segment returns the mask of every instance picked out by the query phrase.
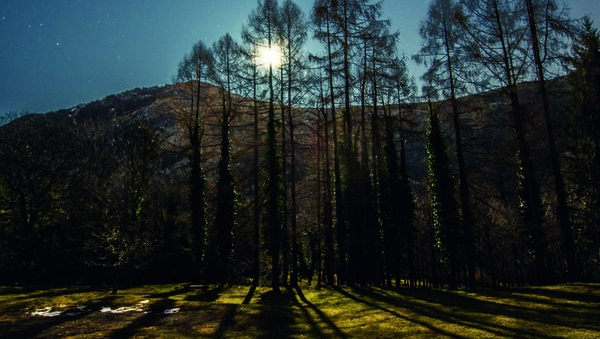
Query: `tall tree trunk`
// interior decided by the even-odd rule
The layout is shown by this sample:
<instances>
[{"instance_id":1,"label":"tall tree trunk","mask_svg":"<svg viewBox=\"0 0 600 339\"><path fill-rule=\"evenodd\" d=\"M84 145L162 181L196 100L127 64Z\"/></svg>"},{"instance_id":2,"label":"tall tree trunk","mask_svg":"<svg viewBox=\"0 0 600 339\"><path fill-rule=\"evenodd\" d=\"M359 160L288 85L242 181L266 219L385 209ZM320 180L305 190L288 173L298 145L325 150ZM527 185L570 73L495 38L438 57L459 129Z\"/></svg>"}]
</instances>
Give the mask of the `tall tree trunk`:
<instances>
[{"instance_id":1,"label":"tall tree trunk","mask_svg":"<svg viewBox=\"0 0 600 339\"><path fill-rule=\"evenodd\" d=\"M467 262L468 281L467 283L469 288L475 288L475 256L473 230L474 224L471 209L471 204L469 195L468 180L463 148L461 133L461 126L460 122L458 104L456 96L454 70L450 52L450 38L447 26L446 16L443 20L444 37L444 41L450 86L450 97L453 115L453 121L455 136L455 142L459 179L459 192L461 211L466 260Z\"/></svg>"},{"instance_id":2,"label":"tall tree trunk","mask_svg":"<svg viewBox=\"0 0 600 339\"><path fill-rule=\"evenodd\" d=\"M517 138L521 199L521 205L522 219L529 237L534 256L536 271L536 278L538 282L547 282L547 275L546 258L548 250L545 235L542 227L543 219L541 213L541 200L539 188L535 178L535 173L531 159L529 146L523 129L524 125L524 113L519 98L516 84L514 83L513 74L514 67L511 62L512 60L505 41L505 35L497 1L494 7L496 24L498 28L501 42L505 76L512 109L513 127Z\"/></svg>"},{"instance_id":3,"label":"tall tree trunk","mask_svg":"<svg viewBox=\"0 0 600 339\"><path fill-rule=\"evenodd\" d=\"M282 196L282 221L281 219L282 229L281 243L282 251L282 282L284 286L287 286L287 282L289 274L289 254L290 246L289 241L288 218L288 187L287 183L288 179L287 159L286 128L286 122L284 99L284 95L285 91L283 71L284 70L280 69L280 77L281 87L280 91L281 113L280 119L281 137L281 153L282 175L281 182L283 195Z\"/></svg>"},{"instance_id":4,"label":"tall tree trunk","mask_svg":"<svg viewBox=\"0 0 600 339\"><path fill-rule=\"evenodd\" d=\"M204 189L205 184L201 166L201 138L199 118L200 114L199 109L201 78L200 70L198 68L197 73L197 93L195 102L196 106L194 112L193 94L192 101L193 120L189 138L191 150L190 163L191 168L190 179L190 192L189 199L191 207L191 223L193 239L192 245L195 264L193 278L198 281L202 281L202 273L206 224L205 217L205 212Z\"/></svg>"},{"instance_id":5,"label":"tall tree trunk","mask_svg":"<svg viewBox=\"0 0 600 339\"><path fill-rule=\"evenodd\" d=\"M259 130L258 125L259 119L258 115L257 94L257 74L256 65L253 63L253 99L254 121L254 156L253 167L254 165L253 182L254 189L253 214L254 231L253 248L254 250L253 257L254 270L253 275L253 286L258 286L260 277L260 211L261 207L260 202L259 173Z\"/></svg>"},{"instance_id":6,"label":"tall tree trunk","mask_svg":"<svg viewBox=\"0 0 600 339\"><path fill-rule=\"evenodd\" d=\"M460 266L459 256L460 240L460 222L458 216L458 204L454 195L455 189L455 183L449 172L450 168L450 163L444 139L441 132L440 123L435 111L431 109L430 116L430 120L427 131L427 143L426 147L428 160L429 183L432 202L433 220L435 243L440 256L443 267L447 276L450 289L455 289L459 286L457 279Z\"/></svg>"},{"instance_id":7,"label":"tall tree trunk","mask_svg":"<svg viewBox=\"0 0 600 339\"><path fill-rule=\"evenodd\" d=\"M315 267L317 278L317 287L320 288L322 284L322 249L321 245L323 240L321 231L324 226L322 215L325 213L324 201L323 197L325 196L322 182L322 165L324 166L322 146L322 134L323 124L321 120L320 111L321 107L317 106L316 110L317 114L317 193L317 210L315 222L317 235L312 235L316 242L315 254L312 258L313 267ZM322 96L320 92L320 100ZM325 170L323 166L323 173Z\"/></svg>"},{"instance_id":8,"label":"tall tree trunk","mask_svg":"<svg viewBox=\"0 0 600 339\"><path fill-rule=\"evenodd\" d=\"M276 136L273 82L273 67L269 64L269 98L267 132L267 159L268 163L267 208L267 226L270 238L270 251L272 270L271 282L272 288L275 292L279 292L280 280L280 238L281 232L280 209L280 179L281 175L280 170L276 144Z\"/></svg>"},{"instance_id":9,"label":"tall tree trunk","mask_svg":"<svg viewBox=\"0 0 600 339\"><path fill-rule=\"evenodd\" d=\"M338 284L342 283L346 280L345 273L346 269L345 265L346 249L346 243L345 239L346 235L346 221L343 206L343 202L341 180L339 150L337 128L337 124L335 100L335 88L333 82L333 54L331 48L329 20L329 13L327 13L327 35L328 65L328 76L332 123L332 133L334 148L334 183L335 205L337 221L336 225L339 261L337 270ZM327 283L334 284L332 275L332 280Z\"/></svg>"},{"instance_id":10,"label":"tall tree trunk","mask_svg":"<svg viewBox=\"0 0 600 339\"><path fill-rule=\"evenodd\" d=\"M329 130L329 122L322 86L320 87L320 95L321 109L323 117L323 127L325 152L324 167L325 182L322 221L324 229L325 243L325 266L326 280L328 285L334 285L335 269L334 229L333 218L333 200L330 165L331 161L330 153Z\"/></svg>"},{"instance_id":11,"label":"tall tree trunk","mask_svg":"<svg viewBox=\"0 0 600 339\"><path fill-rule=\"evenodd\" d=\"M560 170L560 163L551 118L550 105L545 82L545 77L543 63L540 53L540 48L537 30L537 25L532 0L525 0L527 5L528 17L532 45L534 58L538 79L539 88L543 106L543 112L547 131L547 135L552 174L554 178L557 203L557 215L562 237L562 247L566 258L567 268L567 276L569 280L576 278L576 266L574 250L573 238L567 202L567 196L564 182L562 174Z\"/></svg>"},{"instance_id":12,"label":"tall tree trunk","mask_svg":"<svg viewBox=\"0 0 600 339\"><path fill-rule=\"evenodd\" d=\"M292 104L292 84L291 73L292 75L291 62L288 65L288 72L290 79L288 79L288 122L290 137L290 173L291 195L291 212L290 220L291 218L292 263L291 267L292 271L291 278L291 286L296 287L298 283L298 251L299 253L297 235L297 207L296 184L296 155L295 134ZM287 53L291 53L291 49L290 51Z\"/></svg>"},{"instance_id":13,"label":"tall tree trunk","mask_svg":"<svg viewBox=\"0 0 600 339\"><path fill-rule=\"evenodd\" d=\"M218 256L219 284L222 288L228 281L228 277L230 262L230 258L232 247L232 233L234 221L234 199L233 178L229 170L230 158L230 150L229 129L231 106L230 108L231 99L230 92L228 92L227 107L223 98L223 105L224 113L221 128L221 158L218 165L219 169L219 176L217 186L217 210L215 218L215 223L218 240Z\"/></svg>"}]
</instances>

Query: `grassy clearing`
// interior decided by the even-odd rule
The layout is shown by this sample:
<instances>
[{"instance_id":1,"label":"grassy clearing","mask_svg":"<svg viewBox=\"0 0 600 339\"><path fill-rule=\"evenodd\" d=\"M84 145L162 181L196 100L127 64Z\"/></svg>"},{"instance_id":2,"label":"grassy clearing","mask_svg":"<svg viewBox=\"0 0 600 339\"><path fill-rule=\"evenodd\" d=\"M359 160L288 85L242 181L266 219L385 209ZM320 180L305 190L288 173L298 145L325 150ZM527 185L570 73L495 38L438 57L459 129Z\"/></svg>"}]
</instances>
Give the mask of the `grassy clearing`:
<instances>
[{"instance_id":1,"label":"grassy clearing","mask_svg":"<svg viewBox=\"0 0 600 339\"><path fill-rule=\"evenodd\" d=\"M403 290L399 292L376 288L317 288L305 286L301 289L287 289L276 295L265 287L233 286L223 291L212 289L207 291L185 290L179 285L142 286L123 290L114 295L102 290L81 287L41 289L0 288L0 338L308 338L429 338L433 337L474 338L514 337L525 338L600 338L600 284L565 284L563 285L506 290L462 291L428 290ZM40 309L61 312L53 317L30 314ZM123 307L131 308L127 313L110 313Z\"/></svg>"}]
</instances>

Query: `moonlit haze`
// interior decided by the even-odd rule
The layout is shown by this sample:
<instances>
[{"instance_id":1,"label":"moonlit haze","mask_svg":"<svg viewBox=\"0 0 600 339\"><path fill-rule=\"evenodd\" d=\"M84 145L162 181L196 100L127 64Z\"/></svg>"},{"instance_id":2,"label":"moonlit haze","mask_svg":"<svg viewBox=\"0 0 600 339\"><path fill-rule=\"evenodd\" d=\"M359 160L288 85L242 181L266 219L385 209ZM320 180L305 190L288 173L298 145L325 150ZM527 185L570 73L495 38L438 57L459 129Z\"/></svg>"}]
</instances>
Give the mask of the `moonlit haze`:
<instances>
[{"instance_id":1,"label":"moonlit haze","mask_svg":"<svg viewBox=\"0 0 600 339\"><path fill-rule=\"evenodd\" d=\"M268 67L270 65L275 68L279 67L281 63L281 53L280 48L277 44L272 44L270 48L268 47L263 47L258 50L258 64L264 67Z\"/></svg>"}]
</instances>

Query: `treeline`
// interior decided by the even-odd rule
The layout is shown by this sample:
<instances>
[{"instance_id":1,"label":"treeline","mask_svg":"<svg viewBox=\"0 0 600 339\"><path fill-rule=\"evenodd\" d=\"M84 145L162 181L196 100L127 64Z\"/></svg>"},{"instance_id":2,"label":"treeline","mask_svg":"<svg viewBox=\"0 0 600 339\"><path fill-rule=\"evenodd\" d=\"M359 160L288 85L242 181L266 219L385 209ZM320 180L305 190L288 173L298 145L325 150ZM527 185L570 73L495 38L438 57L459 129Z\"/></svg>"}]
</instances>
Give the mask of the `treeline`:
<instances>
[{"instance_id":1,"label":"treeline","mask_svg":"<svg viewBox=\"0 0 600 339\"><path fill-rule=\"evenodd\" d=\"M398 48L401 38L384 17L381 3L367 0L338 1L316 0L308 16L292 1L260 0L244 25L239 41L227 34L210 46L198 41L180 63L173 85L160 90L136 91L61 112L20 117L0 128L0 283L106 283L110 284L177 281L267 284L276 290L282 285L296 285L302 278L316 284L450 287L503 286L600 279L600 163L599 159L600 35L589 19L573 20L552 0L503 1L433 0L421 25L422 50L412 58L427 67L420 96ZM306 53L305 45L311 36L324 47L319 54Z\"/></svg>"}]
</instances>

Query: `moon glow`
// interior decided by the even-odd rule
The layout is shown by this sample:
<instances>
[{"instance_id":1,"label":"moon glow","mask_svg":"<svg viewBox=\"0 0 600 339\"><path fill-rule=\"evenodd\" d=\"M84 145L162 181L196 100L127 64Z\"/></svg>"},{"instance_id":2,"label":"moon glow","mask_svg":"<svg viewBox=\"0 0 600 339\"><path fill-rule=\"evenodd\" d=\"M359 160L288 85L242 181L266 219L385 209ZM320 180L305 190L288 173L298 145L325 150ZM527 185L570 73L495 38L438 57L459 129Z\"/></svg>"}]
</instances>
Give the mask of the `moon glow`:
<instances>
[{"instance_id":1,"label":"moon glow","mask_svg":"<svg viewBox=\"0 0 600 339\"><path fill-rule=\"evenodd\" d=\"M265 47L260 48L258 52L258 62L261 66L266 67L270 65L275 68L279 67L281 63L281 52L279 46L272 44L271 48Z\"/></svg>"}]
</instances>

